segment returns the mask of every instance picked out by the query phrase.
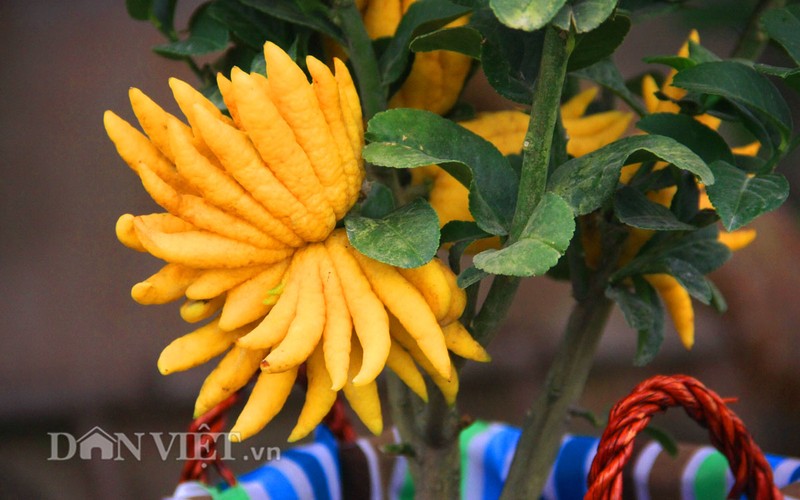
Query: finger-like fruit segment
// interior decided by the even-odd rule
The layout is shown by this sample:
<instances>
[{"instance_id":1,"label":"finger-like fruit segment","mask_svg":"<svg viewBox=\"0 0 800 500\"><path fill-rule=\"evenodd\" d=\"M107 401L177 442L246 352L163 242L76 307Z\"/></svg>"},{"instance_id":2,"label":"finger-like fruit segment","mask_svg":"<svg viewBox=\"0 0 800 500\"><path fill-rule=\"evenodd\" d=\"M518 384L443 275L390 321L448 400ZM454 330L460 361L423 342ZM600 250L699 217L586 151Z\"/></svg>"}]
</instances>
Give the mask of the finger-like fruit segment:
<instances>
[{"instance_id":1,"label":"finger-like fruit segment","mask_svg":"<svg viewBox=\"0 0 800 500\"><path fill-rule=\"evenodd\" d=\"M297 368L278 373L261 372L243 409L229 434L231 442L239 442L257 433L267 425L279 412L288 398L297 376Z\"/></svg>"},{"instance_id":2,"label":"finger-like fruit segment","mask_svg":"<svg viewBox=\"0 0 800 500\"><path fill-rule=\"evenodd\" d=\"M336 400L338 391L331 389L331 380L325 365L324 355L321 346L317 347L309 358L306 364L306 372L308 381L305 402L302 408L296 425L289 435L288 442L294 442L307 436L325 417L333 406Z\"/></svg>"}]
</instances>

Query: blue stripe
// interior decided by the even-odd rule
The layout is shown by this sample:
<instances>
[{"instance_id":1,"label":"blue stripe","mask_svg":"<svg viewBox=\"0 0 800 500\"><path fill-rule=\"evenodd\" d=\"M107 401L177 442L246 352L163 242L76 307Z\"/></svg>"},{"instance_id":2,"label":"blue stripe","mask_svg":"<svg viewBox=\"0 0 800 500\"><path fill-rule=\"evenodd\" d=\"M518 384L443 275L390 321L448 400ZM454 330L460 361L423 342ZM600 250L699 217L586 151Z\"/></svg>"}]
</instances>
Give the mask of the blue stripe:
<instances>
[{"instance_id":1,"label":"blue stripe","mask_svg":"<svg viewBox=\"0 0 800 500\"><path fill-rule=\"evenodd\" d=\"M516 447L521 434L521 430L504 425L504 429L493 436L485 448L484 457L484 471L485 469L483 500L493 500L499 498L503 488L507 472L504 468L504 464L508 451Z\"/></svg>"},{"instance_id":2,"label":"blue stripe","mask_svg":"<svg viewBox=\"0 0 800 500\"><path fill-rule=\"evenodd\" d=\"M785 458L780 456L765 454L765 457L772 470L775 470L779 464L785 460Z\"/></svg>"},{"instance_id":3,"label":"blue stripe","mask_svg":"<svg viewBox=\"0 0 800 500\"><path fill-rule=\"evenodd\" d=\"M561 499L579 499L583 498L588 489L584 469L587 454L592 451L597 442L596 438L588 437L571 437L563 444L556 460L554 474L557 496Z\"/></svg>"},{"instance_id":4,"label":"blue stripe","mask_svg":"<svg viewBox=\"0 0 800 500\"><path fill-rule=\"evenodd\" d=\"M280 472L270 465L265 465L238 477L241 482L259 483L268 492L271 497L283 500L299 500L297 494L288 479Z\"/></svg>"},{"instance_id":5,"label":"blue stripe","mask_svg":"<svg viewBox=\"0 0 800 500\"><path fill-rule=\"evenodd\" d=\"M795 482L800 481L800 467L798 467L793 473L790 478L789 482L790 484Z\"/></svg>"},{"instance_id":6,"label":"blue stripe","mask_svg":"<svg viewBox=\"0 0 800 500\"><path fill-rule=\"evenodd\" d=\"M312 486L315 500L331 500L331 497L326 478L325 471L315 456L300 449L291 449L283 453L281 459L291 459L297 463L304 471L308 479Z\"/></svg>"}]
</instances>

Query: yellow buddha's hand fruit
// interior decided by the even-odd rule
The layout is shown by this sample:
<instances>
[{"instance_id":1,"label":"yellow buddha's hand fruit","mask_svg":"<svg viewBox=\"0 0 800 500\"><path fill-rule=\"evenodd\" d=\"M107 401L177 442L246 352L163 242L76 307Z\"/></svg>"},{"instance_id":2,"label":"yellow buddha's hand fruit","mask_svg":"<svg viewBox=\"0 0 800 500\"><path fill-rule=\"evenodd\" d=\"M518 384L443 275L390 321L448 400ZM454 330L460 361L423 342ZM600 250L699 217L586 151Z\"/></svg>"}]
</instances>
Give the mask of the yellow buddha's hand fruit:
<instances>
[{"instance_id":1,"label":"yellow buddha's hand fruit","mask_svg":"<svg viewBox=\"0 0 800 500\"><path fill-rule=\"evenodd\" d=\"M440 50L428 52L419 52L414 55L414 61L406 79L400 88L389 100L389 108L407 107L426 110L439 114L444 114L451 109L459 97L472 63L471 58L465 55L449 51ZM393 36L403 16L415 0L368 0L359 4L367 34L373 39ZM447 27L464 26L468 20L466 16L451 22Z\"/></svg>"}]
</instances>

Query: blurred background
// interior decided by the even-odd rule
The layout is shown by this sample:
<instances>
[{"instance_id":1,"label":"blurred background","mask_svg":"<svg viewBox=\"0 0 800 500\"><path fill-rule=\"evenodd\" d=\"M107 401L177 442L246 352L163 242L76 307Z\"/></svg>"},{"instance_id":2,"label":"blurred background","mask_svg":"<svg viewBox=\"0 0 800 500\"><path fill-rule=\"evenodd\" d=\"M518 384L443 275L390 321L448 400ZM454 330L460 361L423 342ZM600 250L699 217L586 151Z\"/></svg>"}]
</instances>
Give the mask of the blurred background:
<instances>
[{"instance_id":1,"label":"blurred background","mask_svg":"<svg viewBox=\"0 0 800 500\"><path fill-rule=\"evenodd\" d=\"M142 214L157 210L136 177L117 156L102 127L102 114L107 108L132 121L126 90L135 85L176 115L166 78L173 76L196 83L186 66L154 55L149 48L164 41L151 25L129 19L123 1L79 0L52 3L5 0L0 4L0 45L5 66L0 76L0 290L5 347L0 350L0 498L82 499L107 498L155 498L172 493L182 463L175 459L161 460L151 442L139 460L47 460L53 451L48 433L67 432L79 437L97 425L108 432L180 432L188 426L197 389L211 366L162 378L155 367L159 352L172 339L192 329L179 319L177 305L142 307L130 299L129 288L161 267L154 258L128 250L116 241L113 225L122 213ZM739 397L734 407L765 451L800 457L800 308L797 301L800 290L800 237L795 196L785 207L757 221L758 239L713 276L729 302L730 310L722 316L697 303L697 344L691 352L684 351L669 325L664 347L654 363L644 368L632 367L636 335L615 312L604 339L581 405L602 416L639 381L653 374L686 373L697 377L722 395ZM572 303L566 285L538 278L525 284L508 321L490 349L495 362L488 366L469 365L465 372L459 406L466 415L518 424L539 388ZM634 26L616 59L627 78L645 70L642 56L674 54L691 27L699 28L703 44L720 54L729 54L754 2L698 2L695 10ZM296 394L280 418L246 446L284 445L301 399ZM706 434L677 409L657 422L680 440L707 443ZM502 106L477 76L464 95L480 109ZM800 172L797 155L780 167L797 189ZM185 26L188 15L200 2L180 2L178 26ZM570 426L573 432L600 433L578 419ZM772 48L763 57L779 60L782 55ZM233 469L244 472L253 466L236 462ZM790 102L800 120L798 100Z\"/></svg>"}]
</instances>

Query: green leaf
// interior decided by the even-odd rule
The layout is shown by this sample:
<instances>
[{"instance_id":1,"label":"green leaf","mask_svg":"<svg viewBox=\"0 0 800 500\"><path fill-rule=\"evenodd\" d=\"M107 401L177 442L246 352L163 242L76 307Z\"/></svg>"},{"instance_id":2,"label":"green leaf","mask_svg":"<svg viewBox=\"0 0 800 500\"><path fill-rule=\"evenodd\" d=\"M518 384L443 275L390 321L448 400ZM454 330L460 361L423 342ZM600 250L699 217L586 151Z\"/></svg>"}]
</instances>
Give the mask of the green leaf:
<instances>
[{"instance_id":1,"label":"green leaf","mask_svg":"<svg viewBox=\"0 0 800 500\"><path fill-rule=\"evenodd\" d=\"M662 64L678 71L680 71L697 65L697 63L690 58L674 55L669 55L665 56L654 56L643 58L644 62L651 64Z\"/></svg>"},{"instance_id":2,"label":"green leaf","mask_svg":"<svg viewBox=\"0 0 800 500\"><path fill-rule=\"evenodd\" d=\"M721 61L703 63L679 72L674 76L673 85L690 91L721 96L737 103L742 104L757 110L779 128L782 138L782 143L788 143L792 128L792 122L791 111L780 93L768 79L749 66L731 61Z\"/></svg>"},{"instance_id":3,"label":"green leaf","mask_svg":"<svg viewBox=\"0 0 800 500\"><path fill-rule=\"evenodd\" d=\"M717 181L714 185L707 187L708 196L720 217L725 228L730 231L737 229L747 224L764 213L777 209L787 199L789 192L789 183L783 176L776 174L764 174L752 176L732 165L723 161L718 161L709 165L713 172Z\"/></svg>"},{"instance_id":4,"label":"green leaf","mask_svg":"<svg viewBox=\"0 0 800 500\"><path fill-rule=\"evenodd\" d=\"M410 45L410 49L414 52L425 52L439 50L446 50L461 53L473 58L479 60L481 55L481 46L483 39L482 35L476 29L466 26L440 29L413 39Z\"/></svg>"},{"instance_id":5,"label":"green leaf","mask_svg":"<svg viewBox=\"0 0 800 500\"><path fill-rule=\"evenodd\" d=\"M470 210L480 228L489 233L499 235L507 234L514 212L516 197L518 178L504 156L489 142L459 125L428 111L409 109L396 109L376 114L368 123L366 137L369 142L363 151L365 160L376 165L397 168L411 168L433 164L439 165L470 189L469 200Z\"/></svg>"},{"instance_id":6,"label":"green leaf","mask_svg":"<svg viewBox=\"0 0 800 500\"><path fill-rule=\"evenodd\" d=\"M641 135L622 139L591 153L564 163L554 171L549 180L548 189L564 198L573 208L577 215L583 215L600 207L612 194L617 186L621 169L624 165L655 157L697 175L704 184L711 185L714 181L713 174L699 156L673 139L667 137L654 135Z\"/></svg>"},{"instance_id":7,"label":"green leaf","mask_svg":"<svg viewBox=\"0 0 800 500\"><path fill-rule=\"evenodd\" d=\"M238 0L244 4L278 19L322 33L332 38L341 45L347 46L340 28L332 22L329 8L318 0Z\"/></svg>"},{"instance_id":8,"label":"green leaf","mask_svg":"<svg viewBox=\"0 0 800 500\"><path fill-rule=\"evenodd\" d=\"M191 20L189 30L190 34L187 39L157 46L152 49L157 53L170 57L180 57L200 55L221 51L227 48L229 40L228 27L212 16L210 6L213 4L207 4L195 12Z\"/></svg>"},{"instance_id":9,"label":"green leaf","mask_svg":"<svg viewBox=\"0 0 800 500\"><path fill-rule=\"evenodd\" d=\"M783 80L785 84L797 92L800 92L800 68L785 68L767 65L765 64L754 64L753 66L758 72L766 75L775 76Z\"/></svg>"},{"instance_id":10,"label":"green leaf","mask_svg":"<svg viewBox=\"0 0 800 500\"><path fill-rule=\"evenodd\" d=\"M688 293L705 304L709 304L712 298L712 291L702 273L693 265L687 261L675 258L667 257L661 263L663 270L658 272L665 272L673 276Z\"/></svg>"},{"instance_id":11,"label":"green leaf","mask_svg":"<svg viewBox=\"0 0 800 500\"><path fill-rule=\"evenodd\" d=\"M376 219L355 215L347 215L344 221L349 240L358 251L378 261L403 268L409 268L421 266L432 259L439 247L439 222L435 211L425 200L419 199L391 212L382 218Z\"/></svg>"},{"instance_id":12,"label":"green leaf","mask_svg":"<svg viewBox=\"0 0 800 500\"><path fill-rule=\"evenodd\" d=\"M575 230L574 215L569 205L561 198L551 193L546 193L528 221L518 241L499 250L490 249L475 255L473 262L476 268L494 274L517 276L533 276L542 275L555 265L566 250Z\"/></svg>"},{"instance_id":13,"label":"green leaf","mask_svg":"<svg viewBox=\"0 0 800 500\"><path fill-rule=\"evenodd\" d=\"M800 66L800 4L794 4L780 9L773 9L766 12L761 18L761 22L765 31L773 40L782 45L791 58Z\"/></svg>"},{"instance_id":14,"label":"green leaf","mask_svg":"<svg viewBox=\"0 0 800 500\"><path fill-rule=\"evenodd\" d=\"M374 219L380 218L386 216L396 208L394 197L390 189L386 186L378 182L371 182L365 199L360 205L359 215Z\"/></svg>"},{"instance_id":15,"label":"green leaf","mask_svg":"<svg viewBox=\"0 0 800 500\"><path fill-rule=\"evenodd\" d=\"M465 289L483 279L489 276L490 274L475 267L469 267L459 274L457 278L457 283L460 288Z\"/></svg>"},{"instance_id":16,"label":"green leaf","mask_svg":"<svg viewBox=\"0 0 800 500\"><path fill-rule=\"evenodd\" d=\"M587 67L601 60L611 56L624 39L630 29L631 23L629 17L618 15L607 20L597 28L576 38L576 44L570 56L568 63L568 71L573 71Z\"/></svg>"},{"instance_id":17,"label":"green leaf","mask_svg":"<svg viewBox=\"0 0 800 500\"><path fill-rule=\"evenodd\" d=\"M261 53L265 42L269 40L274 42L281 46L288 45L289 39L285 23L270 17L255 9L247 6L236 0L216 0L209 6L209 14L227 27L231 34L244 44Z\"/></svg>"},{"instance_id":18,"label":"green leaf","mask_svg":"<svg viewBox=\"0 0 800 500\"><path fill-rule=\"evenodd\" d=\"M713 299L712 290L704 276L718 268L730 258L731 252L726 246L717 241L717 229L713 225L709 227L685 234L659 233L651 239L636 258L620 269L611 278L612 282L617 283L624 278L648 274L666 273L674 276L689 293L705 303Z\"/></svg>"},{"instance_id":19,"label":"green leaf","mask_svg":"<svg viewBox=\"0 0 800 500\"><path fill-rule=\"evenodd\" d=\"M635 24L642 23L653 19L662 17L682 8L682 4L685 0L619 0L619 9L629 12Z\"/></svg>"},{"instance_id":20,"label":"green leaf","mask_svg":"<svg viewBox=\"0 0 800 500\"><path fill-rule=\"evenodd\" d=\"M665 452L669 454L673 458L677 458L679 451L679 447L674 437L667 431L659 427L650 424L644 428L642 432L657 442Z\"/></svg>"},{"instance_id":21,"label":"green leaf","mask_svg":"<svg viewBox=\"0 0 800 500\"><path fill-rule=\"evenodd\" d=\"M637 123L636 128L649 133L672 138L689 148L708 164L719 159L733 163L735 158L724 139L715 131L688 115L669 113L658 113L645 116Z\"/></svg>"},{"instance_id":22,"label":"green leaf","mask_svg":"<svg viewBox=\"0 0 800 500\"><path fill-rule=\"evenodd\" d=\"M130 17L136 20L145 21L149 20L153 2L152 0L126 0L125 3L127 12Z\"/></svg>"},{"instance_id":23,"label":"green leaf","mask_svg":"<svg viewBox=\"0 0 800 500\"><path fill-rule=\"evenodd\" d=\"M176 39L174 22L177 0L152 0L152 9L150 19L152 24L161 32L172 40Z\"/></svg>"},{"instance_id":24,"label":"green leaf","mask_svg":"<svg viewBox=\"0 0 800 500\"><path fill-rule=\"evenodd\" d=\"M697 43L691 40L688 40L689 57L696 63L702 63L720 61L721 58L708 49Z\"/></svg>"},{"instance_id":25,"label":"green leaf","mask_svg":"<svg viewBox=\"0 0 800 500\"><path fill-rule=\"evenodd\" d=\"M464 221L454 220L445 224L441 229L441 243L452 243L466 241L470 242L481 239L493 236L482 230L475 222L469 221Z\"/></svg>"},{"instance_id":26,"label":"green leaf","mask_svg":"<svg viewBox=\"0 0 800 500\"><path fill-rule=\"evenodd\" d=\"M533 86L539 66L544 36L544 31L527 32L511 29L500 22L489 9L476 11L471 17L469 24L479 30L485 38L481 50L481 66L491 86L503 97L524 105L530 105Z\"/></svg>"},{"instance_id":27,"label":"green leaf","mask_svg":"<svg viewBox=\"0 0 800 500\"><path fill-rule=\"evenodd\" d=\"M625 186L615 192L614 205L615 214L623 223L637 228L664 231L687 230L695 230L694 226L681 222L667 207L650 201L640 190Z\"/></svg>"},{"instance_id":28,"label":"green leaf","mask_svg":"<svg viewBox=\"0 0 800 500\"><path fill-rule=\"evenodd\" d=\"M553 18L565 4L567 0L490 0L490 6L498 19L505 25L512 28L530 32L540 29L550 22Z\"/></svg>"},{"instance_id":29,"label":"green leaf","mask_svg":"<svg viewBox=\"0 0 800 500\"><path fill-rule=\"evenodd\" d=\"M577 33L584 33L594 30L609 18L617 4L617 0L569 0L560 10L552 20L552 24L565 31L574 28Z\"/></svg>"},{"instance_id":30,"label":"green leaf","mask_svg":"<svg viewBox=\"0 0 800 500\"><path fill-rule=\"evenodd\" d=\"M635 366L644 366L652 361L660 349L664 336L664 314L663 307L654 288L642 278L634 278L635 291L620 286L610 287L606 290L606 296L615 301L619 307L627 324L638 332L637 347L634 363Z\"/></svg>"},{"instance_id":31,"label":"green leaf","mask_svg":"<svg viewBox=\"0 0 800 500\"><path fill-rule=\"evenodd\" d=\"M412 4L407 10L379 61L380 70L384 86L389 86L403 76L407 67L410 58L409 45L413 38L433 31L438 29L470 12L470 9L457 5L445 0L421 0Z\"/></svg>"},{"instance_id":32,"label":"green leaf","mask_svg":"<svg viewBox=\"0 0 800 500\"><path fill-rule=\"evenodd\" d=\"M609 90L631 107L640 116L646 115L647 111L637 97L628 89L622 76L615 64L609 58L605 58L589 66L574 72L575 76L592 81Z\"/></svg>"}]
</instances>

